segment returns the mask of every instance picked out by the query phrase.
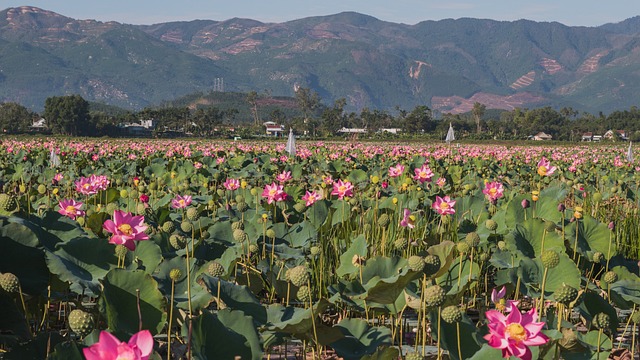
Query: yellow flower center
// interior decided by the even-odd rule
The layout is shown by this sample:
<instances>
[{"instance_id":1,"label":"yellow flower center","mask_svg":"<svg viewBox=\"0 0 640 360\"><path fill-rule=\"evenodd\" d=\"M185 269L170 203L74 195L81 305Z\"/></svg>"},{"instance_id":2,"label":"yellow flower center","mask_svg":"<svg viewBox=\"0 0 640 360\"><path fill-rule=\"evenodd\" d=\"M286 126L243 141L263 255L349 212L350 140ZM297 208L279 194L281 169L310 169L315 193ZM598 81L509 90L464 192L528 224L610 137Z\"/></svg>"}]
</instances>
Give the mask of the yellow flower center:
<instances>
[{"instance_id":1,"label":"yellow flower center","mask_svg":"<svg viewBox=\"0 0 640 360\"><path fill-rule=\"evenodd\" d=\"M494 195L498 192L497 191L495 188L490 188L489 190L489 194L493 196Z\"/></svg>"},{"instance_id":2,"label":"yellow flower center","mask_svg":"<svg viewBox=\"0 0 640 360\"><path fill-rule=\"evenodd\" d=\"M427 173L425 171L421 171L419 174L421 178L425 178L427 177Z\"/></svg>"},{"instance_id":3,"label":"yellow flower center","mask_svg":"<svg viewBox=\"0 0 640 360\"><path fill-rule=\"evenodd\" d=\"M526 339L526 331L524 327L520 324L518 323L510 323L505 329L505 334L509 337L517 342L520 342Z\"/></svg>"},{"instance_id":4,"label":"yellow flower center","mask_svg":"<svg viewBox=\"0 0 640 360\"><path fill-rule=\"evenodd\" d=\"M338 187L339 192L342 193L346 192L347 189L346 186L342 185Z\"/></svg>"},{"instance_id":5,"label":"yellow flower center","mask_svg":"<svg viewBox=\"0 0 640 360\"><path fill-rule=\"evenodd\" d=\"M185 205L185 201L182 199L181 198L178 202L180 206L180 207L184 207Z\"/></svg>"},{"instance_id":6,"label":"yellow flower center","mask_svg":"<svg viewBox=\"0 0 640 360\"><path fill-rule=\"evenodd\" d=\"M546 176L547 172L547 167L545 166L539 166L537 171L540 176Z\"/></svg>"},{"instance_id":7,"label":"yellow flower center","mask_svg":"<svg viewBox=\"0 0 640 360\"><path fill-rule=\"evenodd\" d=\"M274 197L277 193L277 190L275 189L270 189L269 191L269 195L270 197Z\"/></svg>"},{"instance_id":8,"label":"yellow flower center","mask_svg":"<svg viewBox=\"0 0 640 360\"><path fill-rule=\"evenodd\" d=\"M89 189L90 188L90 184L86 183L83 185L84 190L85 189Z\"/></svg>"},{"instance_id":9,"label":"yellow flower center","mask_svg":"<svg viewBox=\"0 0 640 360\"><path fill-rule=\"evenodd\" d=\"M132 227L128 224L123 224L118 226L118 230L125 234L126 235L130 235L134 232L133 231Z\"/></svg>"},{"instance_id":10,"label":"yellow flower center","mask_svg":"<svg viewBox=\"0 0 640 360\"><path fill-rule=\"evenodd\" d=\"M65 210L68 213L74 213L75 215L76 209L74 206L70 205L66 207Z\"/></svg>"},{"instance_id":11,"label":"yellow flower center","mask_svg":"<svg viewBox=\"0 0 640 360\"><path fill-rule=\"evenodd\" d=\"M441 206L439 206L441 210L446 210L450 208L449 204L448 203L443 201L440 205Z\"/></svg>"}]
</instances>

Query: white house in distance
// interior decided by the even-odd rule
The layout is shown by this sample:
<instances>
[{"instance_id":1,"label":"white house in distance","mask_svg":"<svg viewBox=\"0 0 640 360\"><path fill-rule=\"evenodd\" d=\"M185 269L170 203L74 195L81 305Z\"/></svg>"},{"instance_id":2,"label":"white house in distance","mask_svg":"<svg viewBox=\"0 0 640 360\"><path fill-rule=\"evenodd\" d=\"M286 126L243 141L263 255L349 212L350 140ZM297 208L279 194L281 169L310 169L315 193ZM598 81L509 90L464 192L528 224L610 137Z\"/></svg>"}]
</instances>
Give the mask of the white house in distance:
<instances>
[{"instance_id":1,"label":"white house in distance","mask_svg":"<svg viewBox=\"0 0 640 360\"><path fill-rule=\"evenodd\" d=\"M609 130L603 134L605 135L595 135L591 132L584 133L582 136L581 141L590 142L598 142L604 140L612 140L610 141L622 140L624 141L628 140L628 136L626 130Z\"/></svg>"},{"instance_id":2,"label":"white house in distance","mask_svg":"<svg viewBox=\"0 0 640 360\"><path fill-rule=\"evenodd\" d=\"M151 135L151 132L157 127L157 122L152 119L147 120L142 120L138 123L129 123L121 124L120 127L124 130L127 135L136 136L147 136Z\"/></svg>"},{"instance_id":3,"label":"white house in distance","mask_svg":"<svg viewBox=\"0 0 640 360\"><path fill-rule=\"evenodd\" d=\"M541 141L545 141L552 140L552 135L544 133L545 132L540 132L535 135L531 136L530 137L531 140Z\"/></svg>"},{"instance_id":4,"label":"white house in distance","mask_svg":"<svg viewBox=\"0 0 640 360\"><path fill-rule=\"evenodd\" d=\"M35 132L44 132L48 130L48 127L44 118L41 118L33 122L31 126L30 124L29 130Z\"/></svg>"},{"instance_id":5,"label":"white house in distance","mask_svg":"<svg viewBox=\"0 0 640 360\"><path fill-rule=\"evenodd\" d=\"M279 125L274 122L270 121L263 123L264 127L265 125L266 135L277 137L278 137L282 136L285 130L284 125Z\"/></svg>"}]
</instances>

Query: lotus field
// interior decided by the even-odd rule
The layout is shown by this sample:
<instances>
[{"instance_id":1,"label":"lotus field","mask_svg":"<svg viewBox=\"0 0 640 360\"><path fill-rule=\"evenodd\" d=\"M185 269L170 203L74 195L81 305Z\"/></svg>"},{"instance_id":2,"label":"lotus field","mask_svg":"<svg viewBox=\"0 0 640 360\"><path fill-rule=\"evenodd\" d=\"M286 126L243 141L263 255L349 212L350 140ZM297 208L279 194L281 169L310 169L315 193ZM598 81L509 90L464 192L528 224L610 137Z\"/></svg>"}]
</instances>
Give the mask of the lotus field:
<instances>
[{"instance_id":1,"label":"lotus field","mask_svg":"<svg viewBox=\"0 0 640 360\"><path fill-rule=\"evenodd\" d=\"M81 140L4 138L0 148L0 358L10 359L424 359L631 359L638 351L637 337L640 318L640 283L638 275L640 232L639 204L640 164L628 158L626 146L531 146L415 144L301 143L292 157L281 143L214 142L165 140Z\"/></svg>"}]
</instances>

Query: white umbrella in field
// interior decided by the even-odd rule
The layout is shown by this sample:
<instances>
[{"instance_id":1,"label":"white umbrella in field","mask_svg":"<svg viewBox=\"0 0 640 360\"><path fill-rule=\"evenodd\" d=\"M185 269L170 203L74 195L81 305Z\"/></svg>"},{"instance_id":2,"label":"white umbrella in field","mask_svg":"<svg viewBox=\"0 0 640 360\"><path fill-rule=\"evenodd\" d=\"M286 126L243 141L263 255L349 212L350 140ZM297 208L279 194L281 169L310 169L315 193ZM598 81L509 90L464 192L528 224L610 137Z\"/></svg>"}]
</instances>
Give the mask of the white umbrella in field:
<instances>
[{"instance_id":1,"label":"white umbrella in field","mask_svg":"<svg viewBox=\"0 0 640 360\"><path fill-rule=\"evenodd\" d=\"M60 159L53 149L52 149L50 153L50 157L49 162L51 167L55 167L59 166L61 162Z\"/></svg>"},{"instance_id":2,"label":"white umbrella in field","mask_svg":"<svg viewBox=\"0 0 640 360\"><path fill-rule=\"evenodd\" d=\"M296 152L295 137L293 133L292 128L290 128L290 131L286 147L285 148L286 152L291 156L296 156Z\"/></svg>"},{"instance_id":3,"label":"white umbrella in field","mask_svg":"<svg viewBox=\"0 0 640 360\"><path fill-rule=\"evenodd\" d=\"M626 158L628 162L633 162L634 160L633 152L632 147L632 142L630 142L629 145Z\"/></svg>"},{"instance_id":4,"label":"white umbrella in field","mask_svg":"<svg viewBox=\"0 0 640 360\"><path fill-rule=\"evenodd\" d=\"M453 141L455 140L454 131L454 130L451 123L450 122L450 126L446 136L445 141L449 144Z\"/></svg>"}]
</instances>

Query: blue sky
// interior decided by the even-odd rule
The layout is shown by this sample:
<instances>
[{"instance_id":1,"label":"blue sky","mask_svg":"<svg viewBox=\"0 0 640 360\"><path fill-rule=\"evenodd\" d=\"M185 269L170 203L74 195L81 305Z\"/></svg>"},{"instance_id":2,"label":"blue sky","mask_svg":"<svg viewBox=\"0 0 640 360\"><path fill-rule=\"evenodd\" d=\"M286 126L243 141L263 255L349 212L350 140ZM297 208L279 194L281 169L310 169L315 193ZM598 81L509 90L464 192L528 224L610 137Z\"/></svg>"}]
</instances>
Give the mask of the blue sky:
<instances>
[{"instance_id":1,"label":"blue sky","mask_svg":"<svg viewBox=\"0 0 640 360\"><path fill-rule=\"evenodd\" d=\"M511 21L521 19L528 19L536 21L555 21L572 26L596 26L612 22L617 22L640 14L640 0L615 0L611 1L593 0L443 0L315 0L171 0L29 0L18 1L14 0L0 0L0 9L25 5L35 6L77 19L94 19L102 21L115 21L132 24L150 24L162 22L200 19L223 20L235 17L249 18L265 22L281 22L311 16L332 14L344 11L354 11L373 16L381 20L401 23L412 24L425 20L435 20L466 17Z\"/></svg>"}]
</instances>

